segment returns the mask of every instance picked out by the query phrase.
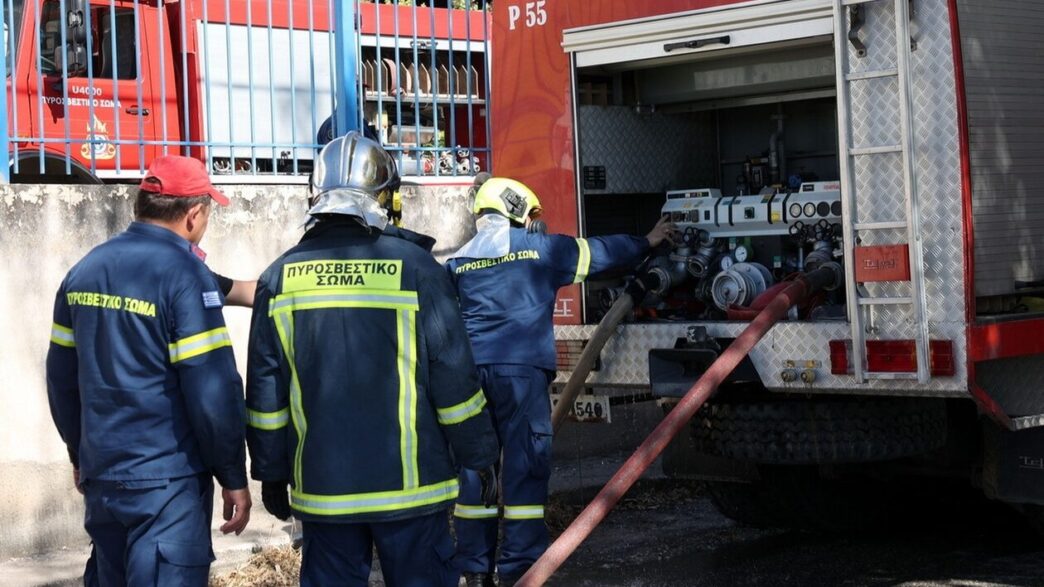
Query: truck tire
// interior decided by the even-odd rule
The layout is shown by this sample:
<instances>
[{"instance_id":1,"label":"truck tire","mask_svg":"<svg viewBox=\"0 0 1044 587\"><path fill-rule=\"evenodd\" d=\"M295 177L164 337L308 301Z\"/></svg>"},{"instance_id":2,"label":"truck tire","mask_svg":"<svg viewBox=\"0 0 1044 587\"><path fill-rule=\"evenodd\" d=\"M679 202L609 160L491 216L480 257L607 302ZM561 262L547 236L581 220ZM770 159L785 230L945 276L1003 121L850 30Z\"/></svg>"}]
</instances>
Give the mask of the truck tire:
<instances>
[{"instance_id":1,"label":"truck tire","mask_svg":"<svg viewBox=\"0 0 1044 587\"><path fill-rule=\"evenodd\" d=\"M744 525L762 528L773 527L824 532L873 531L886 527L900 510L894 489L883 483L868 479L842 481L822 478L817 467L758 465L761 480L750 483L706 482L707 492L713 504L724 515Z\"/></svg>"},{"instance_id":2,"label":"truck tire","mask_svg":"<svg viewBox=\"0 0 1044 587\"><path fill-rule=\"evenodd\" d=\"M814 400L781 398L738 402L722 402L710 404L701 409L693 419L693 434L698 450L707 454L763 464L829 464L883 461L924 454L945 445L947 432L946 404L940 400L916 398L826 398Z\"/></svg>"}]
</instances>

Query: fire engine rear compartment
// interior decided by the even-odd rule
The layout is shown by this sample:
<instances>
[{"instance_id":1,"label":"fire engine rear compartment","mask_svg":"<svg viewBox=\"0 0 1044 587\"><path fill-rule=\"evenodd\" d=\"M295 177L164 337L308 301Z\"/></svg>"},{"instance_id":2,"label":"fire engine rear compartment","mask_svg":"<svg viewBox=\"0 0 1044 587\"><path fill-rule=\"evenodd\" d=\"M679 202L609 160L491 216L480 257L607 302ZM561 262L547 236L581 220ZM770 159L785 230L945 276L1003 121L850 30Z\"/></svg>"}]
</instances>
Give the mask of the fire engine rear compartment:
<instances>
[{"instance_id":1,"label":"fire engine rear compartment","mask_svg":"<svg viewBox=\"0 0 1044 587\"><path fill-rule=\"evenodd\" d=\"M832 37L820 37L637 62L576 68L578 155L581 227L586 237L622 232L642 235L665 212L681 227L687 243L661 263L662 285L638 313L639 319L718 320L738 318L725 308L749 305L762 291L813 264L839 260L842 253L836 93ZM585 323L596 323L619 293L619 275L590 282L585 293ZM799 319L845 321L844 290L835 290L800 310Z\"/></svg>"}]
</instances>

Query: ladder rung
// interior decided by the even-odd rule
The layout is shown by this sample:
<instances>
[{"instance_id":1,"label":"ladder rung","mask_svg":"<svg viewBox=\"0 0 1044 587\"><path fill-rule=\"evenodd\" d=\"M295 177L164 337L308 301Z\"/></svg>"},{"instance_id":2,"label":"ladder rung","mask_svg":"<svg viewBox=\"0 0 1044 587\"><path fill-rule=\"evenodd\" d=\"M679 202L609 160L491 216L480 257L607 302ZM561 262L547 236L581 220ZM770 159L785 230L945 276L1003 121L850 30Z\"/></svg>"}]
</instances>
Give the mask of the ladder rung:
<instances>
[{"instance_id":1,"label":"ladder rung","mask_svg":"<svg viewBox=\"0 0 1044 587\"><path fill-rule=\"evenodd\" d=\"M873 298L859 298L858 301L859 305L863 306L878 305L910 305L912 302L912 298L908 297L877 297Z\"/></svg>"},{"instance_id":2,"label":"ladder rung","mask_svg":"<svg viewBox=\"0 0 1044 587\"><path fill-rule=\"evenodd\" d=\"M867 379L892 380L917 380L919 375L915 372L865 372L864 374Z\"/></svg>"},{"instance_id":3,"label":"ladder rung","mask_svg":"<svg viewBox=\"0 0 1044 587\"><path fill-rule=\"evenodd\" d=\"M842 5L849 6L874 2L880 0L842 0Z\"/></svg>"},{"instance_id":4,"label":"ladder rung","mask_svg":"<svg viewBox=\"0 0 1044 587\"><path fill-rule=\"evenodd\" d=\"M878 230L899 229L903 229L907 228L907 223L904 221L884 221L880 222L876 222L854 223L853 228L858 231L863 230Z\"/></svg>"},{"instance_id":5,"label":"ladder rung","mask_svg":"<svg viewBox=\"0 0 1044 587\"><path fill-rule=\"evenodd\" d=\"M884 145L880 146L853 148L849 149L849 154L853 156L878 154L893 153L898 153L903 151L902 146L898 145Z\"/></svg>"},{"instance_id":6,"label":"ladder rung","mask_svg":"<svg viewBox=\"0 0 1044 587\"><path fill-rule=\"evenodd\" d=\"M897 77L898 73L898 69L891 69L848 73L845 77L847 81L852 81L873 79L889 77Z\"/></svg>"}]
</instances>

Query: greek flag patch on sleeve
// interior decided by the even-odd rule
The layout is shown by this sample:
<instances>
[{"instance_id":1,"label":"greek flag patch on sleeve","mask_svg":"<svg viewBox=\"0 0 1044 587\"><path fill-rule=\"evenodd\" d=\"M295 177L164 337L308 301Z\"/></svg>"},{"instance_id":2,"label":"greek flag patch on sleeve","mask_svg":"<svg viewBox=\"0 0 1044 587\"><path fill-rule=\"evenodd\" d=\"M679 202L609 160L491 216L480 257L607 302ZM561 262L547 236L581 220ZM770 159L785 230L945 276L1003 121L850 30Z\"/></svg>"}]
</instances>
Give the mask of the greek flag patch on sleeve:
<instances>
[{"instance_id":1,"label":"greek flag patch on sleeve","mask_svg":"<svg viewBox=\"0 0 1044 587\"><path fill-rule=\"evenodd\" d=\"M222 307L222 303L220 293L216 291L204 291L202 294L203 306L208 309Z\"/></svg>"}]
</instances>

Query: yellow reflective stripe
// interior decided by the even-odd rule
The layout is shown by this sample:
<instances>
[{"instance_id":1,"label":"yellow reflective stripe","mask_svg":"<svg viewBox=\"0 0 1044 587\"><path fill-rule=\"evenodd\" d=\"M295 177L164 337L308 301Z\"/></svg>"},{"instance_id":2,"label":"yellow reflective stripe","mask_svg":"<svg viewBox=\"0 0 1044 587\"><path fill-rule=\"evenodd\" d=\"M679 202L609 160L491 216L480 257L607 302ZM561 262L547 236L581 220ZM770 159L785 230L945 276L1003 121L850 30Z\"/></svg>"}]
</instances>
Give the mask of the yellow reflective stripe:
<instances>
[{"instance_id":1,"label":"yellow reflective stripe","mask_svg":"<svg viewBox=\"0 0 1044 587\"><path fill-rule=\"evenodd\" d=\"M403 476L403 489L412 489L419 486L418 446L416 424L417 401L416 380L416 330L412 311L402 310L397 313L398 350L397 355L399 388L398 405L398 413L400 432L400 452Z\"/></svg>"},{"instance_id":2,"label":"yellow reflective stripe","mask_svg":"<svg viewBox=\"0 0 1044 587\"><path fill-rule=\"evenodd\" d=\"M281 313L275 317L276 329L285 355L291 371L290 384L290 410L292 414L291 420L297 433L297 443L294 461L294 473L295 487L302 488L302 462L303 448L307 431L307 423L303 411L300 385L295 362L293 343L293 313Z\"/></svg>"},{"instance_id":3,"label":"yellow reflective stripe","mask_svg":"<svg viewBox=\"0 0 1044 587\"><path fill-rule=\"evenodd\" d=\"M276 430L284 428L288 424L290 419L289 413L289 407L275 412L261 412L247 408L248 426L263 430Z\"/></svg>"},{"instance_id":4,"label":"yellow reflective stripe","mask_svg":"<svg viewBox=\"0 0 1044 587\"><path fill-rule=\"evenodd\" d=\"M293 507L301 512L319 515L343 515L402 510L449 501L456 499L459 491L458 480L452 479L440 483L408 489L369 493L338 495L322 495L308 494L295 490L291 492Z\"/></svg>"},{"instance_id":5,"label":"yellow reflective stripe","mask_svg":"<svg viewBox=\"0 0 1044 587\"><path fill-rule=\"evenodd\" d=\"M306 310L336 308L362 308L366 309L419 310L418 293L411 291L379 290L340 288L332 289L302 291L280 294L273 299L270 306L269 314Z\"/></svg>"},{"instance_id":6,"label":"yellow reflective stripe","mask_svg":"<svg viewBox=\"0 0 1044 587\"><path fill-rule=\"evenodd\" d=\"M170 361L174 363L192 358L232 344L226 327L220 327L181 339L169 345Z\"/></svg>"},{"instance_id":7,"label":"yellow reflective stripe","mask_svg":"<svg viewBox=\"0 0 1044 587\"><path fill-rule=\"evenodd\" d=\"M505 519L521 520L528 519L542 519L544 516L544 505L531 505L511 506L505 505Z\"/></svg>"},{"instance_id":8,"label":"yellow reflective stripe","mask_svg":"<svg viewBox=\"0 0 1044 587\"><path fill-rule=\"evenodd\" d=\"M576 242L579 248L578 260L574 283L579 283L584 281L589 274L591 258L589 243L584 238L577 238Z\"/></svg>"},{"instance_id":9,"label":"yellow reflective stripe","mask_svg":"<svg viewBox=\"0 0 1044 587\"><path fill-rule=\"evenodd\" d=\"M465 401L448 408L441 409L437 409L437 417L440 424L445 425L451 425L460 423L480 413L487 402L484 392L480 389L474 396Z\"/></svg>"},{"instance_id":10,"label":"yellow reflective stripe","mask_svg":"<svg viewBox=\"0 0 1044 587\"><path fill-rule=\"evenodd\" d=\"M76 346L75 344L74 333L72 329L53 322L50 340L54 343L61 346L72 348Z\"/></svg>"},{"instance_id":11,"label":"yellow reflective stripe","mask_svg":"<svg viewBox=\"0 0 1044 587\"><path fill-rule=\"evenodd\" d=\"M453 516L464 519L485 519L498 517L499 512L497 508L489 508L482 506L465 505L457 503L455 507Z\"/></svg>"}]
</instances>

